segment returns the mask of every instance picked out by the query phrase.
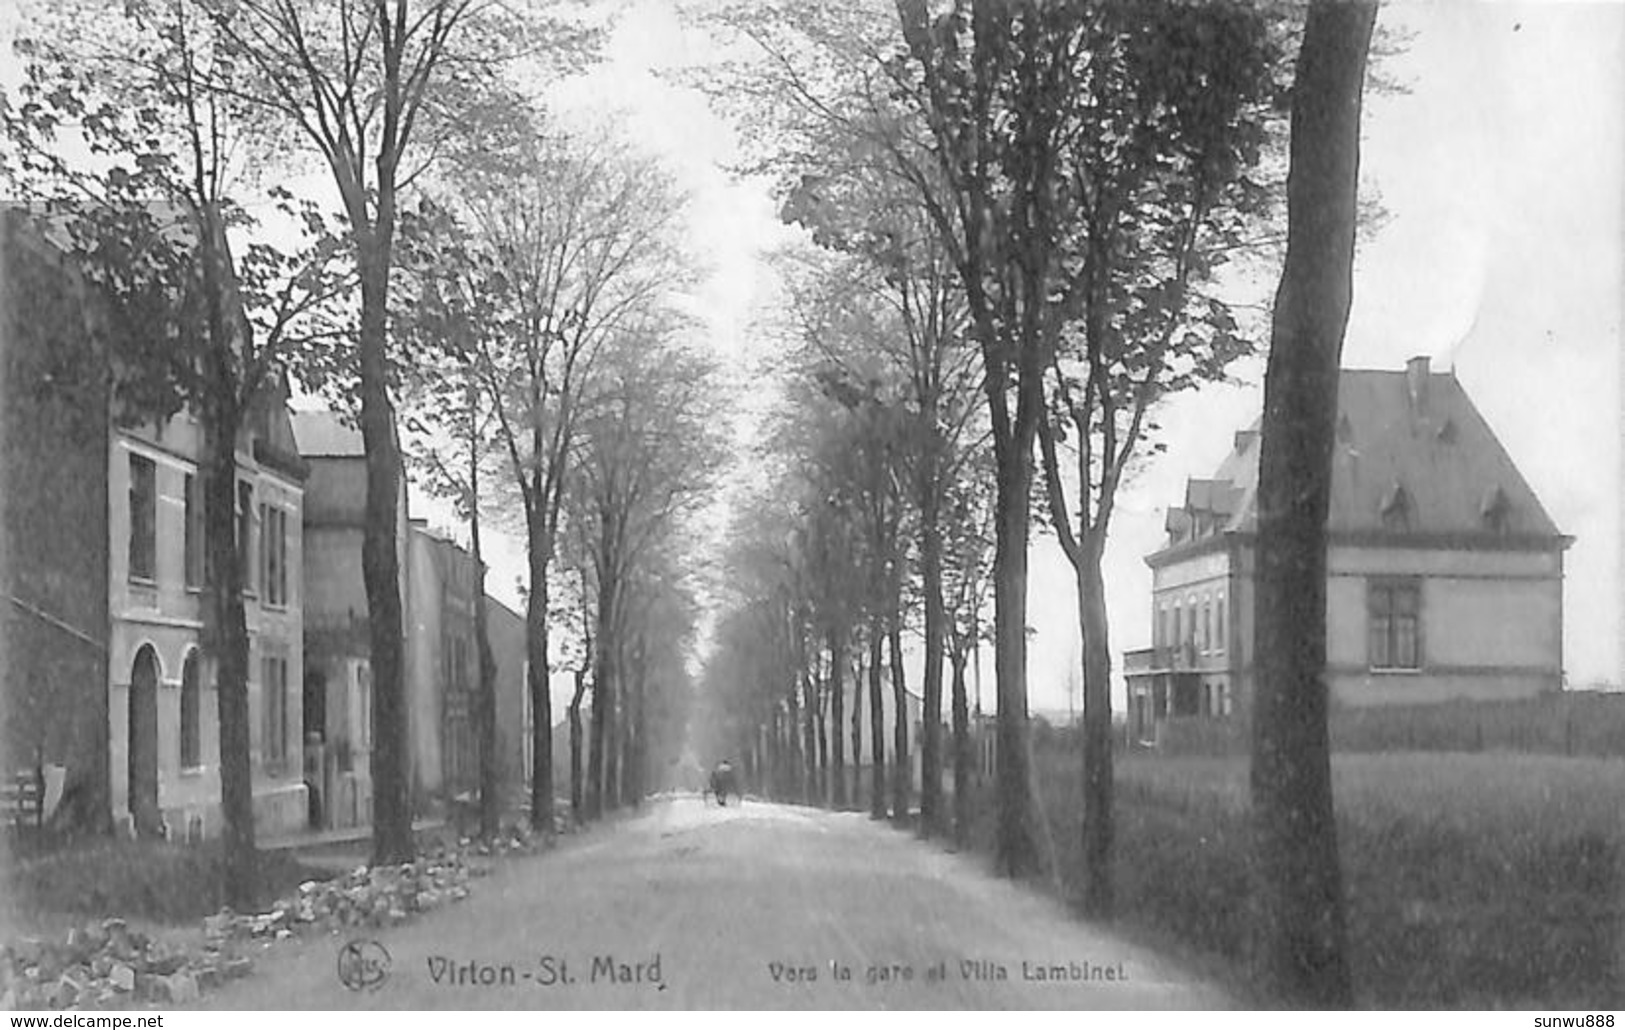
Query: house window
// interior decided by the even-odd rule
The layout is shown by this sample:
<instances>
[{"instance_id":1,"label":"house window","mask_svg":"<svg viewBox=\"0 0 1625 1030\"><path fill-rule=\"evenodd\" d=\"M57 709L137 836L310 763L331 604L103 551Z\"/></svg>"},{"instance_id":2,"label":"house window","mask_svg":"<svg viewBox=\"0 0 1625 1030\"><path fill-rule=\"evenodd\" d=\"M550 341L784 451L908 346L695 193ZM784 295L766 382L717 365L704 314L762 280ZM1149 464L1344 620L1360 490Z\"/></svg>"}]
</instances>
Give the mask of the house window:
<instances>
[{"instance_id":1,"label":"house window","mask_svg":"<svg viewBox=\"0 0 1625 1030\"><path fill-rule=\"evenodd\" d=\"M262 576L265 603L270 606L281 607L287 605L287 514L285 510L265 503L261 508L261 530Z\"/></svg>"},{"instance_id":2,"label":"house window","mask_svg":"<svg viewBox=\"0 0 1625 1030\"><path fill-rule=\"evenodd\" d=\"M180 692L179 763L182 769L192 769L201 766L201 727L199 667L197 652L193 651L187 655L183 668Z\"/></svg>"},{"instance_id":3,"label":"house window","mask_svg":"<svg viewBox=\"0 0 1625 1030\"><path fill-rule=\"evenodd\" d=\"M184 584L188 589L200 589L204 581L204 537L203 500L200 477L189 473L184 475L183 488L184 521L183 541Z\"/></svg>"},{"instance_id":4,"label":"house window","mask_svg":"<svg viewBox=\"0 0 1625 1030\"><path fill-rule=\"evenodd\" d=\"M128 576L133 580L152 582L156 577L156 525L157 511L156 466L152 460L132 453L129 457L129 521Z\"/></svg>"},{"instance_id":5,"label":"house window","mask_svg":"<svg viewBox=\"0 0 1625 1030\"><path fill-rule=\"evenodd\" d=\"M1216 598L1214 608L1214 636L1213 651L1223 654L1226 650L1225 601L1224 594L1220 593Z\"/></svg>"},{"instance_id":6,"label":"house window","mask_svg":"<svg viewBox=\"0 0 1625 1030\"><path fill-rule=\"evenodd\" d=\"M262 661L263 679L262 683L264 711L263 734L263 753L266 766L280 767L287 759L288 717L286 698L287 672L287 659L280 657L267 657Z\"/></svg>"},{"instance_id":7,"label":"house window","mask_svg":"<svg viewBox=\"0 0 1625 1030\"><path fill-rule=\"evenodd\" d=\"M1373 669L1415 670L1421 668L1420 613L1420 582L1415 580L1371 581L1368 586L1370 641L1370 664Z\"/></svg>"},{"instance_id":8,"label":"house window","mask_svg":"<svg viewBox=\"0 0 1625 1030\"><path fill-rule=\"evenodd\" d=\"M253 524L254 520L253 487L248 483L238 483L237 536L237 549L239 570L242 580L242 592L253 593L255 589L254 572Z\"/></svg>"}]
</instances>

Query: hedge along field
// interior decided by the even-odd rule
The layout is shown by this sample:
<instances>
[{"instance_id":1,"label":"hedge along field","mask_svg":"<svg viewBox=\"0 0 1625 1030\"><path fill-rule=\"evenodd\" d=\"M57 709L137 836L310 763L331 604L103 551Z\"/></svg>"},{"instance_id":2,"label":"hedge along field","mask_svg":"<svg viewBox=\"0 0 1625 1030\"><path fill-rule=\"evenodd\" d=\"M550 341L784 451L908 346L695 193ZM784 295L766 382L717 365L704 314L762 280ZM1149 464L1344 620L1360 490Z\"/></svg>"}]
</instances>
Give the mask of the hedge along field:
<instances>
[{"instance_id":1,"label":"hedge along field","mask_svg":"<svg viewBox=\"0 0 1625 1030\"><path fill-rule=\"evenodd\" d=\"M1440 703L1406 705L1334 706L1329 723L1334 751L1437 751L1472 752L1504 750L1577 756L1610 757L1625 756L1625 695L1580 691L1554 691L1527 698L1493 701L1459 699Z\"/></svg>"},{"instance_id":2,"label":"hedge along field","mask_svg":"<svg viewBox=\"0 0 1625 1030\"><path fill-rule=\"evenodd\" d=\"M1506 754L1389 753L1334 756L1334 785L1349 921L1352 971L1359 1004L1377 1008L1618 1007L1625 987L1625 760ZM1247 758L1179 758L1133 755L1118 759L1116 856L1119 920L1228 963L1244 962L1248 931L1249 875ZM1064 891L1077 893L1080 763L1076 753L1051 745L1035 749L1040 799Z\"/></svg>"}]
</instances>

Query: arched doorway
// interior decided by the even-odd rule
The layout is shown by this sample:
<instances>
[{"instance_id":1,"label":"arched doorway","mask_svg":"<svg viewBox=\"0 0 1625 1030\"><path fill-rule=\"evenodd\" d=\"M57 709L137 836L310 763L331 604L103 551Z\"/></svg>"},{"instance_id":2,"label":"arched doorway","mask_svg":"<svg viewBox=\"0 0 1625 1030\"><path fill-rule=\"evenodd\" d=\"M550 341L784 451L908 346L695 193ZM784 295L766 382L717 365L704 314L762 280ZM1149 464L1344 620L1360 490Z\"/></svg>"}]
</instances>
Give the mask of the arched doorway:
<instances>
[{"instance_id":1,"label":"arched doorway","mask_svg":"<svg viewBox=\"0 0 1625 1030\"><path fill-rule=\"evenodd\" d=\"M132 668L128 701L128 807L137 835L144 838L162 837L158 787L158 728L157 691L159 672L156 656L151 646L143 646L136 657Z\"/></svg>"}]
</instances>

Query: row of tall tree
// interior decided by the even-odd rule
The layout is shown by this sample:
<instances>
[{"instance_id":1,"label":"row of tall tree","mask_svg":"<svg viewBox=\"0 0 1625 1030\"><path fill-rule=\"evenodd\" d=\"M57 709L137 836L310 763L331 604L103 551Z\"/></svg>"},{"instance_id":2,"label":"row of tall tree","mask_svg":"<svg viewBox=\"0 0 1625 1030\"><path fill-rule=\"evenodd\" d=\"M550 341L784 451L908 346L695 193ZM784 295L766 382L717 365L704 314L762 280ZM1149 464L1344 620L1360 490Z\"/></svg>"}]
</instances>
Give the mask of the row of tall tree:
<instances>
[{"instance_id":1,"label":"row of tall tree","mask_svg":"<svg viewBox=\"0 0 1625 1030\"><path fill-rule=\"evenodd\" d=\"M692 519L723 454L714 426L719 394L713 365L688 343L689 327L672 304L690 277L675 242L683 200L660 167L606 134L528 133L506 152L489 151L453 162L454 173L406 221L397 325L410 328L399 362L409 402L409 438L441 491L477 527L484 468L485 502L514 515L502 523L525 540L529 695L532 712L551 712L555 625L578 628L577 689L570 708L573 727L591 682L590 762L573 752L571 793L580 816L595 817L647 782L642 701L651 641L666 649L656 656L677 669L693 622L693 587L681 563ZM534 827L549 833L554 792L551 719L535 718L531 728L530 808ZM483 793L482 822L494 827L499 791L494 779ZM571 613L585 604L595 613L585 624ZM686 612L681 632L663 624Z\"/></svg>"},{"instance_id":2,"label":"row of tall tree","mask_svg":"<svg viewBox=\"0 0 1625 1030\"><path fill-rule=\"evenodd\" d=\"M138 0L112 8L88 0L28 9L16 43L24 81L0 102L6 181L37 210L44 231L74 255L107 311L91 324L106 339L121 418L137 423L192 409L206 437L206 549L212 558L207 639L218 666L226 888L233 904L250 904L256 880L249 737L248 646L234 520L237 449L249 410L284 397L290 378L346 404L365 442L367 477L363 562L374 691L371 762L375 862L404 862L414 851L408 795L396 504L404 473L401 440L410 442L430 485L468 518L476 561L484 558L483 510L526 537L529 694L535 717L530 819L545 835L553 831L549 617L556 557L573 526L581 605L596 607L590 812L638 795L663 736L656 722L680 718L695 604L681 560L695 503L719 455L707 416L716 392L672 301L686 281L673 240L681 207L667 177L606 134L559 133L519 82L547 79L591 55L597 37L565 13L462 0ZM481 648L482 826L490 833L499 819L492 656Z\"/></svg>"},{"instance_id":3,"label":"row of tall tree","mask_svg":"<svg viewBox=\"0 0 1625 1030\"><path fill-rule=\"evenodd\" d=\"M930 250L923 225L903 218L842 229L825 194L806 183L786 203L786 217L829 220L818 235L838 245L832 252L801 254L783 269L793 285L791 341L783 367L787 403L764 440L764 464L781 470L735 528L730 583L739 596L740 629L767 619L772 625L721 637L713 680L723 692L753 694L745 707L781 729L765 738L777 744L768 763L793 784L794 795L842 806L858 802L862 784L848 773L870 756L869 808L876 815L905 819L916 800L908 762L910 725L903 634L917 625L928 646L920 684L927 710L941 710L945 670L952 668L956 797L966 798L971 770L967 683L964 675L986 590L991 500L975 467L989 459L974 353L966 344L947 269ZM941 722L927 719L920 726L927 767L918 799L927 832L944 832ZM879 248L886 248L891 271L885 278L871 274ZM893 713L887 741L884 691L888 682ZM953 824L963 834L969 818L963 813ZM861 734L866 703L870 736Z\"/></svg>"},{"instance_id":4,"label":"row of tall tree","mask_svg":"<svg viewBox=\"0 0 1625 1030\"><path fill-rule=\"evenodd\" d=\"M1039 865L1027 764L1026 586L1029 543L1035 520L1051 528L1075 570L1084 677L1085 905L1096 916L1111 914L1111 759L1110 650L1102 566L1117 490L1152 443L1158 402L1221 377L1251 346L1223 295L1225 265L1266 229L1271 197L1265 158L1279 145L1291 21L1267 8L1232 4L1066 5L904 2L835 12L810 4L728 13L726 22L758 45L763 58L751 71L752 122L785 189L787 216L813 229L814 241L863 263L871 280L905 298L902 338L924 353L943 346L971 352L992 458L994 652L997 687L998 863L1011 876L1032 873ZM939 450L927 446L913 469L923 578L934 578L936 499L943 494ZM937 590L926 588L926 707L934 712L942 648ZM929 421L941 397L927 377L911 398ZM933 307L951 317L927 322L915 310Z\"/></svg>"},{"instance_id":5,"label":"row of tall tree","mask_svg":"<svg viewBox=\"0 0 1625 1030\"><path fill-rule=\"evenodd\" d=\"M898 707L894 762L905 771L908 753L897 630L903 624L905 551L911 551L924 610L925 728L940 724L941 617L939 508L951 462L934 421L965 395L881 371L889 351L973 353L991 474L975 485L990 495L997 716L996 860L1007 875L1028 875L1039 867L1027 743L1027 564L1032 526L1047 525L1075 570L1084 695L1081 775L1083 908L1099 919L1113 915L1110 648L1102 563L1118 489L1155 443L1158 403L1218 378L1253 346L1227 299L1227 266L1276 236L1289 107L1293 133L1287 268L1275 313L1266 434L1261 518L1294 528L1261 532L1260 590L1259 647L1281 663L1261 675L1254 784L1261 840L1262 956L1274 984L1290 998L1347 1000L1325 728L1323 625L1299 616L1323 610L1323 563L1325 423L1332 415L1354 227L1354 128L1373 19L1368 5L1325 3L1302 9L1237 3L1067 4L901 0L889 5L739 7L723 12L718 24L755 44L760 57L722 85L781 185L786 211L876 294L897 294L899 319L887 323L846 299L842 317L811 319L805 334L824 358L793 376L790 405L808 380L853 416L838 452L852 493L825 487L815 455L797 457L811 488L781 552L760 559L712 678L721 691L762 683L735 716L812 771L817 673L834 699L843 673L839 641L811 650L832 608L796 574L801 538L861 540L866 558L859 566L872 701L878 704L882 641L889 642ZM933 828L941 757L929 746L922 752L922 825ZM794 732L799 684L808 732L798 754ZM884 740L874 734L875 798Z\"/></svg>"}]
</instances>

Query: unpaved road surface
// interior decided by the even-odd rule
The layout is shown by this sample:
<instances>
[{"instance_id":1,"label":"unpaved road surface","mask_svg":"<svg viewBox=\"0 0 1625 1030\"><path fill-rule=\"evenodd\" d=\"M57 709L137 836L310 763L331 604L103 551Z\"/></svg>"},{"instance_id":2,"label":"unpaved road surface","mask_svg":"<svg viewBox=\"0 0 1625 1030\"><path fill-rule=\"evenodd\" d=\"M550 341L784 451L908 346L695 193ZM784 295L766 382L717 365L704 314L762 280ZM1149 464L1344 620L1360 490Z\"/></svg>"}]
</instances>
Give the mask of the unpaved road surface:
<instances>
[{"instance_id":1,"label":"unpaved road surface","mask_svg":"<svg viewBox=\"0 0 1625 1030\"><path fill-rule=\"evenodd\" d=\"M266 950L254 975L204 999L206 1007L231 1009L706 1008L1217 1008L1234 1004L1225 993L1150 952L1071 919L1052 902L989 876L979 864L860 816L757 803L718 808L691 797L647 803L641 813L571 839L552 853L500 862L468 901L434 911L411 924L358 937L315 938Z\"/></svg>"}]
</instances>

